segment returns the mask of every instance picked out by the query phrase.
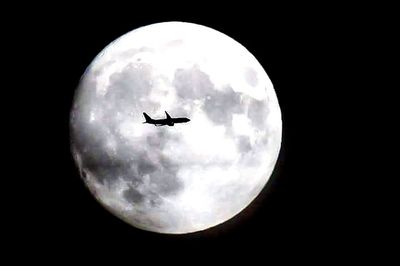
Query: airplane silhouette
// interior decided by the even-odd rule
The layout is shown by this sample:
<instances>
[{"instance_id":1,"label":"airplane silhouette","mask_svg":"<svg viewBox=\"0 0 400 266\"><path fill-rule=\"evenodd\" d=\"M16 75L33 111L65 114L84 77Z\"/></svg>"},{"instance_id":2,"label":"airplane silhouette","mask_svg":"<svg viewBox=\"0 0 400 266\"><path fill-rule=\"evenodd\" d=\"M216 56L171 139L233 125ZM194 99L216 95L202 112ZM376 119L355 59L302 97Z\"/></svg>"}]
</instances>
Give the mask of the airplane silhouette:
<instances>
[{"instance_id":1,"label":"airplane silhouette","mask_svg":"<svg viewBox=\"0 0 400 266\"><path fill-rule=\"evenodd\" d=\"M148 115L144 112L143 114L145 118L146 121L142 123L145 123L152 124L156 126L163 126L167 125L170 126L174 126L175 123L185 123L190 121L190 119L181 117L182 118L171 118L171 117L165 110L166 117L168 118L164 119L153 119Z\"/></svg>"}]
</instances>

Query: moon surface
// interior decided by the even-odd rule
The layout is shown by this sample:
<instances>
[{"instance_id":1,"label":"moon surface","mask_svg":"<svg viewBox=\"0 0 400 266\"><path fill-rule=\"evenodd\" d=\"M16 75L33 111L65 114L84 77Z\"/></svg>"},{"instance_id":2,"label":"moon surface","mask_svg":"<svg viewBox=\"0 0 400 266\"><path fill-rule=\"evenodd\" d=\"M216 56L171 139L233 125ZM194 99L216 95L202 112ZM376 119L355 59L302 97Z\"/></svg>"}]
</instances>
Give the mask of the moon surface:
<instances>
[{"instance_id":1,"label":"moon surface","mask_svg":"<svg viewBox=\"0 0 400 266\"><path fill-rule=\"evenodd\" d=\"M264 187L272 173L280 150L282 129L281 112L272 83L261 65L249 51L236 41L220 32L201 25L179 22L165 22L138 28L122 36L110 44L94 59L85 72L75 93L70 119L71 139L71 149L82 178L92 194L107 210L131 225L141 229L160 233L181 234L204 230L230 219L251 203ZM165 110L173 117L188 117L191 122L159 127L143 123L143 111L153 118L165 118Z\"/></svg>"}]
</instances>

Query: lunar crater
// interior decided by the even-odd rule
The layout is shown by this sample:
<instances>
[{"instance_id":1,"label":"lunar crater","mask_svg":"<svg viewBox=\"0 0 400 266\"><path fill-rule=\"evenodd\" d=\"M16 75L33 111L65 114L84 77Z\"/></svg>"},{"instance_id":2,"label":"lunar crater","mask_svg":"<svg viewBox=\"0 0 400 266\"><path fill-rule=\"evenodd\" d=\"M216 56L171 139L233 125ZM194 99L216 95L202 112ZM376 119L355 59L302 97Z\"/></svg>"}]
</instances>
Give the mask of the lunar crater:
<instances>
[{"instance_id":1,"label":"lunar crater","mask_svg":"<svg viewBox=\"0 0 400 266\"><path fill-rule=\"evenodd\" d=\"M245 73L245 78L247 82L250 86L255 87L258 85L258 80L257 73L254 69L250 68L246 68Z\"/></svg>"},{"instance_id":2,"label":"lunar crater","mask_svg":"<svg viewBox=\"0 0 400 266\"><path fill-rule=\"evenodd\" d=\"M133 204L133 205L142 203L146 197L142 194L136 189L132 187L130 187L126 190L125 190L123 194L124 194L125 199Z\"/></svg>"}]
</instances>

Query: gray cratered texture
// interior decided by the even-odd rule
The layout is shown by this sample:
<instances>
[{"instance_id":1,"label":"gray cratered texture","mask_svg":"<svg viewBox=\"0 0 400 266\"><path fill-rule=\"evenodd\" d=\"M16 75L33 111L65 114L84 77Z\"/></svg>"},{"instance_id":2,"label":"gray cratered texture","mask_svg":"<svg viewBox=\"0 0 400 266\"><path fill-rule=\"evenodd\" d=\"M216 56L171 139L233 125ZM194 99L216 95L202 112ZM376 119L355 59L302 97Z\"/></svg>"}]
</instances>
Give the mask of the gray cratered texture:
<instances>
[{"instance_id":1,"label":"gray cratered texture","mask_svg":"<svg viewBox=\"0 0 400 266\"><path fill-rule=\"evenodd\" d=\"M105 48L87 69L77 89L71 113L71 149L83 180L99 202L114 214L135 227L161 233L185 233L203 230L221 223L237 214L255 198L269 179L279 153L281 138L281 117L278 102L270 80L259 63L245 48L225 35L206 27L187 23L170 22L151 25L135 30L123 36ZM164 109L174 116L188 117L192 120L186 124L177 124L173 127L157 127L143 123L142 112L146 112L154 118L165 118Z\"/></svg>"}]
</instances>

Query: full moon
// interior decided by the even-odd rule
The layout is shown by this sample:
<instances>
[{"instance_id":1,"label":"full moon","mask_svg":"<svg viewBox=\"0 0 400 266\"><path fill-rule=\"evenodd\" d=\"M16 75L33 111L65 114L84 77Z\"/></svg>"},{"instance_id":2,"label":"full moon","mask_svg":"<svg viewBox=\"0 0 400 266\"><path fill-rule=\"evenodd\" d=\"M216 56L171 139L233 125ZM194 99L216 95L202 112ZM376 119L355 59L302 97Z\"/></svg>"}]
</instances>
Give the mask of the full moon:
<instances>
[{"instance_id":1,"label":"full moon","mask_svg":"<svg viewBox=\"0 0 400 266\"><path fill-rule=\"evenodd\" d=\"M70 116L71 150L83 181L97 201L113 214L136 228L160 233L181 234L204 230L222 223L238 214L256 198L268 181L276 164L281 144L282 126L280 107L271 81L261 65L247 49L231 38L216 30L196 24L180 22L165 22L142 27L125 34L104 48L86 69L76 90ZM168 126L156 126L144 123L143 111L154 119L165 119L165 110L173 117L188 117L190 122Z\"/></svg>"}]
</instances>

